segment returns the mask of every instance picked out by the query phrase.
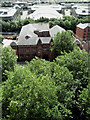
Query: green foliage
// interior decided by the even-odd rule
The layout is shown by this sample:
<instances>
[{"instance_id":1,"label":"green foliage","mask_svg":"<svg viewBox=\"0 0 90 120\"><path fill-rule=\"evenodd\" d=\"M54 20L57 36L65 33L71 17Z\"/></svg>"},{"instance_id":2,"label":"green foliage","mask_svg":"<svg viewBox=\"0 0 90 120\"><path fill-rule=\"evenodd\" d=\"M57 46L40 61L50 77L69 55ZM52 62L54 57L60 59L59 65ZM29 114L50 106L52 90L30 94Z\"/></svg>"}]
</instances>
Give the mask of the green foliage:
<instances>
[{"instance_id":1,"label":"green foliage","mask_svg":"<svg viewBox=\"0 0 90 120\"><path fill-rule=\"evenodd\" d=\"M39 22L49 23L50 24L50 28L56 25L58 25L62 27L67 30L72 30L75 34L76 30L76 25L78 25L80 23L90 23L89 18L90 17L85 17L81 19L76 18L72 16L63 16L63 19L58 19L52 18L50 19L41 17L41 18L37 20L32 20L34 19L26 18L25 20L21 20L19 17L16 21L10 21L6 22L4 21L0 21L0 24L2 24L2 31L5 32L16 32L17 33L18 32L19 33L23 25L25 25L29 23L41 23Z\"/></svg>"},{"instance_id":2,"label":"green foliage","mask_svg":"<svg viewBox=\"0 0 90 120\"><path fill-rule=\"evenodd\" d=\"M72 36L71 33L72 35L71 31L62 31L62 33L58 33L56 34L52 43L51 47L52 55L53 53L56 58L57 56L62 54L62 52L66 51L67 52L72 51L74 47L74 45L73 41L74 41Z\"/></svg>"},{"instance_id":3,"label":"green foliage","mask_svg":"<svg viewBox=\"0 0 90 120\"><path fill-rule=\"evenodd\" d=\"M71 112L68 108L68 106L70 103L73 93L72 91L69 93L67 88L71 86L71 83L68 84L69 79L73 81L72 75L69 73L68 69L65 69L65 71L63 71L64 69L63 67L61 68L57 66L54 69L55 72L53 74L52 69L53 68L55 63L51 63L44 60L36 59L37 60L34 59L31 63L23 67L21 66L16 66L13 72L6 73L8 74L8 80L3 83L3 88L2 86L3 92L3 116L7 117L11 120L14 119L18 120L19 119L25 120L26 119L36 120L38 119L42 120L53 119L57 119L55 120L64 119L68 117L66 116L70 117L71 113ZM59 82L59 79L63 80L61 81L63 82ZM63 102L63 100L66 104L64 106ZM56 79L56 74L58 75L57 77ZM64 83L66 80L66 84ZM50 69L49 70L49 71L46 70ZM56 72L57 70L58 72L58 73ZM62 75L66 74L65 75L65 76ZM67 73L68 75L68 76L66 75ZM68 96L68 100L67 98Z\"/></svg>"},{"instance_id":4,"label":"green foliage","mask_svg":"<svg viewBox=\"0 0 90 120\"><path fill-rule=\"evenodd\" d=\"M5 72L5 70L11 71L14 70L14 67L17 61L17 58L15 50L14 50L10 47L4 47L2 50L2 71Z\"/></svg>"},{"instance_id":5,"label":"green foliage","mask_svg":"<svg viewBox=\"0 0 90 120\"><path fill-rule=\"evenodd\" d=\"M5 3L2 3L1 7L13 7L13 6L9 1L8 3L4 2Z\"/></svg>"},{"instance_id":6,"label":"green foliage","mask_svg":"<svg viewBox=\"0 0 90 120\"><path fill-rule=\"evenodd\" d=\"M0 42L1 44L4 38L4 36L2 35L0 35Z\"/></svg>"},{"instance_id":7,"label":"green foliage","mask_svg":"<svg viewBox=\"0 0 90 120\"><path fill-rule=\"evenodd\" d=\"M35 21L36 23L40 22L44 22L45 23L49 22L49 19L47 18L40 17L40 19L38 19Z\"/></svg>"},{"instance_id":8,"label":"green foliage","mask_svg":"<svg viewBox=\"0 0 90 120\"><path fill-rule=\"evenodd\" d=\"M79 100L78 104L82 112L82 114L86 111L85 115L86 113L86 119L89 120L90 110L90 83L89 83L86 89L85 87L79 96Z\"/></svg>"},{"instance_id":9,"label":"green foliage","mask_svg":"<svg viewBox=\"0 0 90 120\"><path fill-rule=\"evenodd\" d=\"M17 38L17 34L14 34L13 36L13 40L16 40Z\"/></svg>"},{"instance_id":10,"label":"green foliage","mask_svg":"<svg viewBox=\"0 0 90 120\"><path fill-rule=\"evenodd\" d=\"M65 53L65 55L64 56L60 56L57 58L56 59L57 64L59 64L60 66L64 65L62 66L67 67L71 72L72 70L72 72L74 79L77 79L82 81L82 84L87 85L88 71L88 54L83 50L84 51L80 50L78 47L73 50L73 51L69 53Z\"/></svg>"},{"instance_id":11,"label":"green foliage","mask_svg":"<svg viewBox=\"0 0 90 120\"><path fill-rule=\"evenodd\" d=\"M16 60L15 51L13 50L9 47L5 48L3 48L3 59L4 71L7 70L5 73L7 77L7 80L2 83L2 116L4 120L57 120L69 120L73 119L78 120L89 120L90 109L89 108L89 91L90 85L87 83L89 82L88 77L88 54L83 50L82 52L78 47L74 47L73 51L68 52L63 52L63 55L59 56L52 62L46 61L42 59L37 58L37 57L25 65L24 66L16 65L15 66ZM69 32L69 36L73 33ZM63 34L65 33L67 32L63 32ZM57 34L60 35L60 33Z\"/></svg>"}]
</instances>

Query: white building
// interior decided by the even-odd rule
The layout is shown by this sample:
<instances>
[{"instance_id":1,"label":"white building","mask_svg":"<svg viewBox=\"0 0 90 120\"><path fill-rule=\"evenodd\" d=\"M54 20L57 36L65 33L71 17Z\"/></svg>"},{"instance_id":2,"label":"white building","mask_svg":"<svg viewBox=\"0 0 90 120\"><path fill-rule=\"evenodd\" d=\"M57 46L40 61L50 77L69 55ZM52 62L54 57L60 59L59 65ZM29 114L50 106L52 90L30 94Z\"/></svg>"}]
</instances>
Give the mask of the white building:
<instances>
[{"instance_id":1,"label":"white building","mask_svg":"<svg viewBox=\"0 0 90 120\"><path fill-rule=\"evenodd\" d=\"M33 12L40 8L47 7L53 8L54 9L60 13L61 13L62 7L64 6L57 4L50 4L52 5L46 4L39 4L31 6L28 7L32 10L30 11Z\"/></svg>"},{"instance_id":2,"label":"white building","mask_svg":"<svg viewBox=\"0 0 90 120\"><path fill-rule=\"evenodd\" d=\"M18 10L12 7L9 7L5 8L0 8L0 19L7 21L10 20L15 20L16 19L18 14Z\"/></svg>"},{"instance_id":3,"label":"white building","mask_svg":"<svg viewBox=\"0 0 90 120\"><path fill-rule=\"evenodd\" d=\"M63 15L57 12L54 8L48 6L45 6L41 7L37 9L36 8L36 12L35 10L32 14L28 15L28 17L35 20L40 19L40 17L49 18L49 19L52 18L60 19L61 18L62 20Z\"/></svg>"},{"instance_id":4,"label":"white building","mask_svg":"<svg viewBox=\"0 0 90 120\"><path fill-rule=\"evenodd\" d=\"M90 16L90 5L89 4L85 4L81 3L83 4L79 4L72 6L72 15L73 15L78 18L87 17L85 16Z\"/></svg>"}]
</instances>

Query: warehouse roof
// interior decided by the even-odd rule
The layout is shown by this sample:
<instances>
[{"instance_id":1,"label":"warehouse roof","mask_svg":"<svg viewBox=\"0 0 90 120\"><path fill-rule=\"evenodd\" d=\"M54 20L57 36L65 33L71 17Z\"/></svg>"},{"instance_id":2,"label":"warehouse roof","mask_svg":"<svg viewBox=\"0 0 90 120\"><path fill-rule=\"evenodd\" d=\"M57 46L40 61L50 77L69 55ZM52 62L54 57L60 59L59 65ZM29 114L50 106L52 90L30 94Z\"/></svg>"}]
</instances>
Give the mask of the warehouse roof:
<instances>
[{"instance_id":1,"label":"warehouse roof","mask_svg":"<svg viewBox=\"0 0 90 120\"><path fill-rule=\"evenodd\" d=\"M38 44L39 39L40 40L42 44L49 44L56 33L57 34L58 32L62 33L61 32L66 30L57 25L53 27L50 29L49 28L49 24L47 23L42 24L38 23L40 24L29 24L22 27L20 34L18 38L17 46L18 45L34 45ZM44 32L42 31L48 31L50 34L50 36L46 37L39 37L41 36L37 37L39 36L33 32L37 31L42 32L40 31Z\"/></svg>"},{"instance_id":2,"label":"warehouse roof","mask_svg":"<svg viewBox=\"0 0 90 120\"><path fill-rule=\"evenodd\" d=\"M3 17L1 18L6 17L10 17L14 15L17 11L17 9L10 7L8 8L0 8L0 17Z\"/></svg>"},{"instance_id":3,"label":"warehouse roof","mask_svg":"<svg viewBox=\"0 0 90 120\"><path fill-rule=\"evenodd\" d=\"M51 18L55 18L59 19L62 18L63 15L58 13L54 8L46 7L43 7L39 8L34 12L27 17L29 17L36 20L40 18L40 17L49 18L50 19Z\"/></svg>"}]
</instances>

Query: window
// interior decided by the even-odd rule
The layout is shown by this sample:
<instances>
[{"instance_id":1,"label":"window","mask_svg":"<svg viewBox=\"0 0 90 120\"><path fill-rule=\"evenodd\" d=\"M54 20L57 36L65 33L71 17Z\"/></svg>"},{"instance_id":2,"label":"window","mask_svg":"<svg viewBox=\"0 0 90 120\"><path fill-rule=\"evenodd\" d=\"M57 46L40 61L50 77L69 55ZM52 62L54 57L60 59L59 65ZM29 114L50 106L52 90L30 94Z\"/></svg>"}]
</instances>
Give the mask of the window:
<instances>
[{"instance_id":1,"label":"window","mask_svg":"<svg viewBox=\"0 0 90 120\"><path fill-rule=\"evenodd\" d=\"M90 29L87 30L90 31Z\"/></svg>"},{"instance_id":2,"label":"window","mask_svg":"<svg viewBox=\"0 0 90 120\"><path fill-rule=\"evenodd\" d=\"M48 52L50 50L47 48L43 48L43 52Z\"/></svg>"},{"instance_id":3,"label":"window","mask_svg":"<svg viewBox=\"0 0 90 120\"><path fill-rule=\"evenodd\" d=\"M19 49L19 53L23 53L23 49Z\"/></svg>"},{"instance_id":4,"label":"window","mask_svg":"<svg viewBox=\"0 0 90 120\"><path fill-rule=\"evenodd\" d=\"M84 32L86 32L86 29L84 29Z\"/></svg>"},{"instance_id":5,"label":"window","mask_svg":"<svg viewBox=\"0 0 90 120\"><path fill-rule=\"evenodd\" d=\"M32 49L33 52L36 52L36 49Z\"/></svg>"},{"instance_id":6,"label":"window","mask_svg":"<svg viewBox=\"0 0 90 120\"><path fill-rule=\"evenodd\" d=\"M86 35L86 33L83 34Z\"/></svg>"},{"instance_id":7,"label":"window","mask_svg":"<svg viewBox=\"0 0 90 120\"><path fill-rule=\"evenodd\" d=\"M30 50L28 49L26 49L27 54Z\"/></svg>"},{"instance_id":8,"label":"window","mask_svg":"<svg viewBox=\"0 0 90 120\"><path fill-rule=\"evenodd\" d=\"M86 13L86 11L84 10L82 10L82 13Z\"/></svg>"}]
</instances>

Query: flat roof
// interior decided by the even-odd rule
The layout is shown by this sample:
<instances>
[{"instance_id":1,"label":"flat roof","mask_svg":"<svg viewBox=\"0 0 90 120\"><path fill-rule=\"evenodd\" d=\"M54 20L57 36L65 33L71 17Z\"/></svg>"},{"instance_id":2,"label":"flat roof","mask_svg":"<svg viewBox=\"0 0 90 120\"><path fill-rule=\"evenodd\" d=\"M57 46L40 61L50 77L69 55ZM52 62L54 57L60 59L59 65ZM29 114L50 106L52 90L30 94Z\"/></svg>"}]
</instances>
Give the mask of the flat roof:
<instances>
[{"instance_id":1,"label":"flat roof","mask_svg":"<svg viewBox=\"0 0 90 120\"><path fill-rule=\"evenodd\" d=\"M18 10L12 7L7 7L9 8L0 8L0 17L3 17L1 18L6 17L10 17L14 15L16 12Z\"/></svg>"},{"instance_id":2,"label":"flat roof","mask_svg":"<svg viewBox=\"0 0 90 120\"><path fill-rule=\"evenodd\" d=\"M58 5L54 4L50 4L52 5L46 4L40 4L36 5L30 6L31 10L36 10L43 7L47 7L54 8L56 10L62 10L60 9L64 6L57 4Z\"/></svg>"},{"instance_id":3,"label":"flat roof","mask_svg":"<svg viewBox=\"0 0 90 120\"><path fill-rule=\"evenodd\" d=\"M90 15L89 11L90 11L89 9L81 8L79 8L75 10L77 15Z\"/></svg>"},{"instance_id":4,"label":"flat roof","mask_svg":"<svg viewBox=\"0 0 90 120\"><path fill-rule=\"evenodd\" d=\"M3 43L3 47L11 46L9 45L13 42L17 43L16 40L12 40L4 39L2 43Z\"/></svg>"}]
</instances>

